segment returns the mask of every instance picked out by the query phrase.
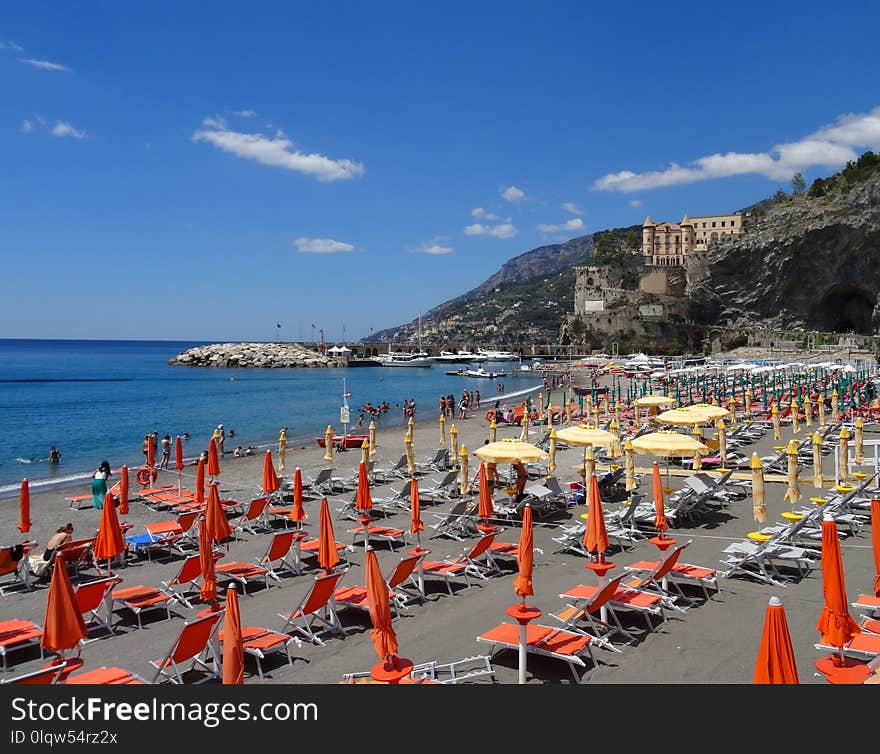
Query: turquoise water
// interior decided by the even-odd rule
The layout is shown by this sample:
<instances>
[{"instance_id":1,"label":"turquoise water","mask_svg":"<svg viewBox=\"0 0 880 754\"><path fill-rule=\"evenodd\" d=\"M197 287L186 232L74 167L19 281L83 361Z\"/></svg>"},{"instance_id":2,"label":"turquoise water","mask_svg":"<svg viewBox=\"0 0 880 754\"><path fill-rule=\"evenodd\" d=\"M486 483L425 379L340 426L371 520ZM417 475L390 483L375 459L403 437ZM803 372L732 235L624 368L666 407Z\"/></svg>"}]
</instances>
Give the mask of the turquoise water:
<instances>
[{"instance_id":1,"label":"turquoise water","mask_svg":"<svg viewBox=\"0 0 880 754\"><path fill-rule=\"evenodd\" d=\"M226 441L227 453L237 445L260 447L276 443L280 427L288 426L288 445L311 443L331 424L338 433L343 387L351 394L351 432L361 404L388 402L392 408L379 422L379 426L400 425L404 421L400 407L404 399L416 399L418 417L437 416L439 395L479 389L484 403L498 399L495 380L445 376L446 364L424 369L370 367L346 369L211 369L167 365L167 360L197 342L145 341L0 340L0 496L16 494L22 477L28 477L32 489L82 480L105 458L114 466L142 464L142 435L157 429L160 436L191 433L184 446L185 458L198 457L219 422L236 435ZM515 372L501 379L508 394L541 383L540 374L516 374L516 362L494 366ZM47 463L49 448L54 445L62 452L60 464Z\"/></svg>"}]
</instances>

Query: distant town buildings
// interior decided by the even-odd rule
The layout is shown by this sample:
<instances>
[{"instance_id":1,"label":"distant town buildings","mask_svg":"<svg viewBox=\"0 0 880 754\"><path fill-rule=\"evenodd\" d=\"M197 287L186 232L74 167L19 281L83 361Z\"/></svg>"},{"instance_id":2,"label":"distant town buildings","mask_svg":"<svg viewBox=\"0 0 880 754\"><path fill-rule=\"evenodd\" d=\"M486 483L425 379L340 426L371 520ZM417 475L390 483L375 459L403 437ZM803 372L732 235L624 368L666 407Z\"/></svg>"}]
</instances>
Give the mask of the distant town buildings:
<instances>
[{"instance_id":1,"label":"distant town buildings","mask_svg":"<svg viewBox=\"0 0 880 754\"><path fill-rule=\"evenodd\" d=\"M643 225L643 240L642 249L646 265L655 266L681 266L688 255L697 252L705 252L714 241L725 235L742 233L746 217L741 213L714 216L705 216L690 218L686 214L680 223L671 223L667 222L655 224L648 215Z\"/></svg>"}]
</instances>

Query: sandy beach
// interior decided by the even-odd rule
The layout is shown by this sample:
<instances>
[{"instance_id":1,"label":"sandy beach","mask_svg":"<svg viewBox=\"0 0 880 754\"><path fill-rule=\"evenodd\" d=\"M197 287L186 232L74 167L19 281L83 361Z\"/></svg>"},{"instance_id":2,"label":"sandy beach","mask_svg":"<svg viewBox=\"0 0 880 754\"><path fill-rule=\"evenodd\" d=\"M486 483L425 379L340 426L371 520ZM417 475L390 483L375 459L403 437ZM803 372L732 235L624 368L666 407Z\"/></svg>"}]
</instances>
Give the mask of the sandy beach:
<instances>
[{"instance_id":1,"label":"sandy beach","mask_svg":"<svg viewBox=\"0 0 880 754\"><path fill-rule=\"evenodd\" d=\"M667 622L649 633L640 615L627 623L638 640L633 646L620 644L621 653L595 648L597 663L587 682L593 684L750 684L768 600L775 594L783 600L802 684L826 684L814 671L813 662L824 654L813 647L820 638L815 626L823 604L821 572L818 566L799 582L778 588L739 576L719 579L720 592L682 612L667 611ZM516 602L513 587L515 565L512 561L503 575L448 594L442 581L429 581L427 602L409 606L394 624L402 656L417 662L450 662L488 652L488 645L477 642L475 637L507 619L505 609ZM326 639L326 646L291 645L292 667L279 655L264 661L267 685L337 683L344 673L366 671L376 663L368 612L348 609L340 613L347 637ZM125 610L116 612L116 635L88 643L83 649L84 669L116 664L149 679L153 673L148 661L163 657L185 621L205 606L188 609L175 604L171 621L159 612L146 615L143 630ZM539 623L558 626L550 614L565 607L559 594L577 584L597 582L582 556L556 552L560 526L574 524L585 507L570 507L565 518L535 525L534 597L528 601L544 612ZM753 519L750 495L726 509L683 528L671 528L668 534L680 542L691 541L681 560L718 569L722 548L760 527ZM76 538L93 535L99 526L100 510L68 510L67 495L88 493L86 485L32 495L30 538L43 545L61 523L73 521ZM279 628L279 614L292 610L309 588L316 566L296 578L288 576L266 588L256 582L240 600L243 625ZM235 459L228 451L221 463L221 497L246 502L259 495L263 455ZM874 579L869 526L841 543L848 599L870 590ZM149 561L137 559L116 570L125 585L156 585L175 576L182 558ZM0 599L0 619L23 618L43 624L47 584L30 591L10 593ZM460 555L471 542L429 537L438 518L452 503L425 504L421 511L426 528L422 541L436 559ZM489 436L484 407L464 420L447 420L447 431L455 423L460 443L473 453ZM264 553L272 534L247 534L223 547L223 561L254 561ZM283 478L290 479L296 466L312 477L325 465L324 450L313 444L288 450ZM573 683L571 673L565 663L529 655L528 683ZM376 467L393 465L403 453L404 427L378 430ZM438 421L420 418L413 429L416 460L431 458L439 444ZM608 556L616 565L615 576L629 563L657 558L657 548L646 540L620 551L613 541ZM174 518L135 499L123 520L133 525L131 533L143 533L145 523ZM793 508L784 498L785 483L766 483L767 525L784 522L780 514ZM357 522L339 517L336 510L355 495L351 492L329 498L337 541L350 543ZM18 502L10 498L0 508L0 529L5 543L18 542ZM563 486L578 478L574 468L583 456L580 447L558 452L556 474ZM516 683L517 657L514 651L498 651L493 662L497 683ZM363 544L346 555L352 566L341 585L364 584ZM37 668L41 663L36 650L10 654L10 675ZM745 453L769 454L793 437L791 426L782 426L782 441L773 441L771 431ZM361 451L350 451L334 456L335 475L346 476L356 470ZM387 574L407 547L391 551L385 543L375 543L382 570ZM812 471L801 469L801 507L812 506ZM311 536L317 536L319 499L305 502ZM409 483L401 480L373 487L373 497L383 497ZM409 514L404 510L380 523L409 529ZM517 543L520 528L506 525L498 540ZM245 683L259 683L252 657L246 659ZM162 470L157 483L177 484L177 472ZM498 426L498 438L519 436L519 427ZM184 470L184 487L194 485L194 467ZM833 475L833 456L824 457L826 480ZM651 479L644 475L639 488L650 499ZM545 427L531 427L531 440L541 437ZM651 459L637 455L636 466L648 467ZM86 580L97 575L93 567L82 574ZM423 487L439 473L421 477ZM866 438L880 426L867 425ZM681 485L683 477L672 477L673 486ZM471 455L471 474L478 463ZM606 511L620 506L609 502Z\"/></svg>"}]
</instances>

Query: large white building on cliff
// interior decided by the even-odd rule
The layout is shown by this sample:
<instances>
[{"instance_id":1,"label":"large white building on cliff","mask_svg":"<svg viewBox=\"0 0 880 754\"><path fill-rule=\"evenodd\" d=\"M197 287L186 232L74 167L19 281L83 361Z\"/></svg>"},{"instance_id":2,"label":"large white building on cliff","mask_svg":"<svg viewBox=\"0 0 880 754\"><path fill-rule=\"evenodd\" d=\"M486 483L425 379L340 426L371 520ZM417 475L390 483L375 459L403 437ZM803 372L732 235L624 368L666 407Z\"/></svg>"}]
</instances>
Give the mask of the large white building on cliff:
<instances>
[{"instance_id":1,"label":"large white building on cliff","mask_svg":"<svg viewBox=\"0 0 880 754\"><path fill-rule=\"evenodd\" d=\"M742 213L724 215L688 218L687 213L679 224L666 222L655 224L648 215L643 225L643 244L642 249L646 264L652 266L681 266L686 256L693 253L706 251L712 242L725 235L742 233L745 218Z\"/></svg>"}]
</instances>

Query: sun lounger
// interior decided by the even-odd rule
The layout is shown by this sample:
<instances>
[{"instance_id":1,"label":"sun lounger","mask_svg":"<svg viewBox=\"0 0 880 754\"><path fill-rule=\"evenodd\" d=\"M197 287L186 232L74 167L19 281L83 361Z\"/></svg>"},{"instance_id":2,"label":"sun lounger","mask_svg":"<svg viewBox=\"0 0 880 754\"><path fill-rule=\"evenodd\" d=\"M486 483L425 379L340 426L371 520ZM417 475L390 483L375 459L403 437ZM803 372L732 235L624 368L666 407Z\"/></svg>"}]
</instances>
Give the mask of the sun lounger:
<instances>
[{"instance_id":1,"label":"sun lounger","mask_svg":"<svg viewBox=\"0 0 880 754\"><path fill-rule=\"evenodd\" d=\"M262 662L268 655L279 652L284 652L289 666L294 665L290 654L289 645L295 640L291 635L256 626L246 626L241 628L242 640L244 653L254 657L259 679L263 680L264 676L262 666ZM224 640L224 630L219 630L219 638L221 645Z\"/></svg>"},{"instance_id":2,"label":"sun lounger","mask_svg":"<svg viewBox=\"0 0 880 754\"><path fill-rule=\"evenodd\" d=\"M274 535L264 555L257 561L260 566L269 570L269 575L281 582L281 575L287 573L298 576L301 572L301 565L299 553L299 545L307 536L303 530L287 530Z\"/></svg>"},{"instance_id":3,"label":"sun lounger","mask_svg":"<svg viewBox=\"0 0 880 754\"><path fill-rule=\"evenodd\" d=\"M5 595L7 591L20 586L26 590L30 590L31 574L29 557L28 552L35 547L37 543L26 543L0 547L0 576L10 576L12 580L0 586L0 596Z\"/></svg>"},{"instance_id":4,"label":"sun lounger","mask_svg":"<svg viewBox=\"0 0 880 754\"><path fill-rule=\"evenodd\" d=\"M479 534L474 517L477 510L477 503L471 499L461 499L445 514L432 514L438 521L429 527L435 531L430 538L447 537L460 541Z\"/></svg>"},{"instance_id":5,"label":"sun lounger","mask_svg":"<svg viewBox=\"0 0 880 754\"><path fill-rule=\"evenodd\" d=\"M317 575L306 593L290 613L278 615L285 621L281 633L293 631L302 635L307 639L319 645L325 644L320 637L328 633L335 633L345 637L345 631L340 622L334 605L333 596L340 581L347 571L340 571L327 572Z\"/></svg>"},{"instance_id":6,"label":"sun lounger","mask_svg":"<svg viewBox=\"0 0 880 754\"><path fill-rule=\"evenodd\" d=\"M850 604L861 611L867 612L871 617L880 617L880 597L875 596L872 594L863 594Z\"/></svg>"},{"instance_id":7,"label":"sun lounger","mask_svg":"<svg viewBox=\"0 0 880 754\"><path fill-rule=\"evenodd\" d=\"M680 594L684 596L679 587L679 582L685 584L695 584L701 588L706 599L710 598L709 588L713 593L717 593L719 589L717 577L718 573L716 569L676 561L665 577L670 584L678 589ZM624 570L630 573L640 574L655 571L662 561L647 561L643 560L624 566ZM690 545L692 541L688 541L682 548Z\"/></svg>"},{"instance_id":8,"label":"sun lounger","mask_svg":"<svg viewBox=\"0 0 880 754\"><path fill-rule=\"evenodd\" d=\"M181 566L177 574L168 582L162 581L163 591L173 599L180 602L189 608L193 607L186 595L192 591L198 591L202 577L200 555L194 554L187 557ZM214 553L215 562L221 558L222 554Z\"/></svg>"},{"instance_id":9,"label":"sun lounger","mask_svg":"<svg viewBox=\"0 0 880 754\"><path fill-rule=\"evenodd\" d=\"M215 565L215 571L218 581L224 580L229 581L233 581L241 585L243 593L247 596L247 585L253 581L262 579L267 589L269 586L269 579L272 574L272 570L256 564L240 561L236 561Z\"/></svg>"},{"instance_id":10,"label":"sun lounger","mask_svg":"<svg viewBox=\"0 0 880 754\"><path fill-rule=\"evenodd\" d=\"M113 635L115 632L112 625L112 614L113 602L112 591L118 584L122 583L122 579L118 577L109 577L80 584L76 589L74 594L77 605L87 625L91 623L95 623Z\"/></svg>"},{"instance_id":11,"label":"sun lounger","mask_svg":"<svg viewBox=\"0 0 880 754\"><path fill-rule=\"evenodd\" d=\"M464 579L467 587L471 585L469 576L485 580L502 572L491 558L490 549L498 532L492 532L484 535L474 544L457 557L440 561L424 561L422 565L423 578L438 577L443 578L450 596L453 592L451 582L456 579Z\"/></svg>"},{"instance_id":12,"label":"sun lounger","mask_svg":"<svg viewBox=\"0 0 880 754\"><path fill-rule=\"evenodd\" d=\"M141 585L137 585L114 590L112 596L114 604L120 603L123 608L133 611L138 623L138 628L143 628L141 617L142 613L165 608L166 618L171 619L170 604L173 600L170 595L154 587Z\"/></svg>"},{"instance_id":13,"label":"sun lounger","mask_svg":"<svg viewBox=\"0 0 880 754\"><path fill-rule=\"evenodd\" d=\"M407 532L403 529L378 525L367 526L366 535L368 539L385 541L392 550L395 543L405 545ZM352 534L352 546L357 546L359 539L362 544L365 534L363 525L349 530L348 533Z\"/></svg>"},{"instance_id":14,"label":"sun lounger","mask_svg":"<svg viewBox=\"0 0 880 754\"><path fill-rule=\"evenodd\" d=\"M386 583L389 593L389 602L399 616L399 608L417 600L424 599L424 594L419 590L418 583L414 575L420 562L424 559L429 551L423 551L418 554L404 556L399 559L390 575L386 579ZM366 587L359 585L338 587L333 596L337 609L352 608L368 610L367 592Z\"/></svg>"},{"instance_id":15,"label":"sun lounger","mask_svg":"<svg viewBox=\"0 0 880 754\"><path fill-rule=\"evenodd\" d=\"M140 676L118 667L110 667L104 666L70 676L64 683L68 684L109 685L133 685L146 684L147 682Z\"/></svg>"},{"instance_id":16,"label":"sun lounger","mask_svg":"<svg viewBox=\"0 0 880 754\"><path fill-rule=\"evenodd\" d=\"M268 518L268 514L267 510L271 502L271 497L261 497L250 501L250 502L232 530L233 537L245 531L251 534L258 534L258 529L267 530L271 530L271 524Z\"/></svg>"},{"instance_id":17,"label":"sun lounger","mask_svg":"<svg viewBox=\"0 0 880 754\"><path fill-rule=\"evenodd\" d=\"M185 623L165 656L157 660L151 660L150 664L157 670L151 682L156 683L162 677L176 684L184 684L183 673L200 668L207 675L194 683L203 683L214 678L221 678L221 663L219 658L214 655L211 644L225 611L221 609ZM181 665L187 662L192 662L187 671L182 671Z\"/></svg>"},{"instance_id":18,"label":"sun lounger","mask_svg":"<svg viewBox=\"0 0 880 754\"><path fill-rule=\"evenodd\" d=\"M845 656L864 661L870 661L880 656L880 635L862 632L853 635L849 642L843 647L843 652ZM838 648L828 645L820 643L814 645L817 650L826 651L834 653L838 653Z\"/></svg>"},{"instance_id":19,"label":"sun lounger","mask_svg":"<svg viewBox=\"0 0 880 754\"><path fill-rule=\"evenodd\" d=\"M407 457L404 453L400 458L397 463L389 467L377 469L375 467L372 472L373 478L378 482L386 482L391 478L409 478L408 463Z\"/></svg>"},{"instance_id":20,"label":"sun lounger","mask_svg":"<svg viewBox=\"0 0 880 754\"><path fill-rule=\"evenodd\" d=\"M0 622L0 655L4 672L8 669L7 655L11 652L33 646L39 646L41 641L43 632L41 627L37 624L27 620L17 619L13 619ZM44 658L42 647L40 647L40 657Z\"/></svg>"}]
</instances>

